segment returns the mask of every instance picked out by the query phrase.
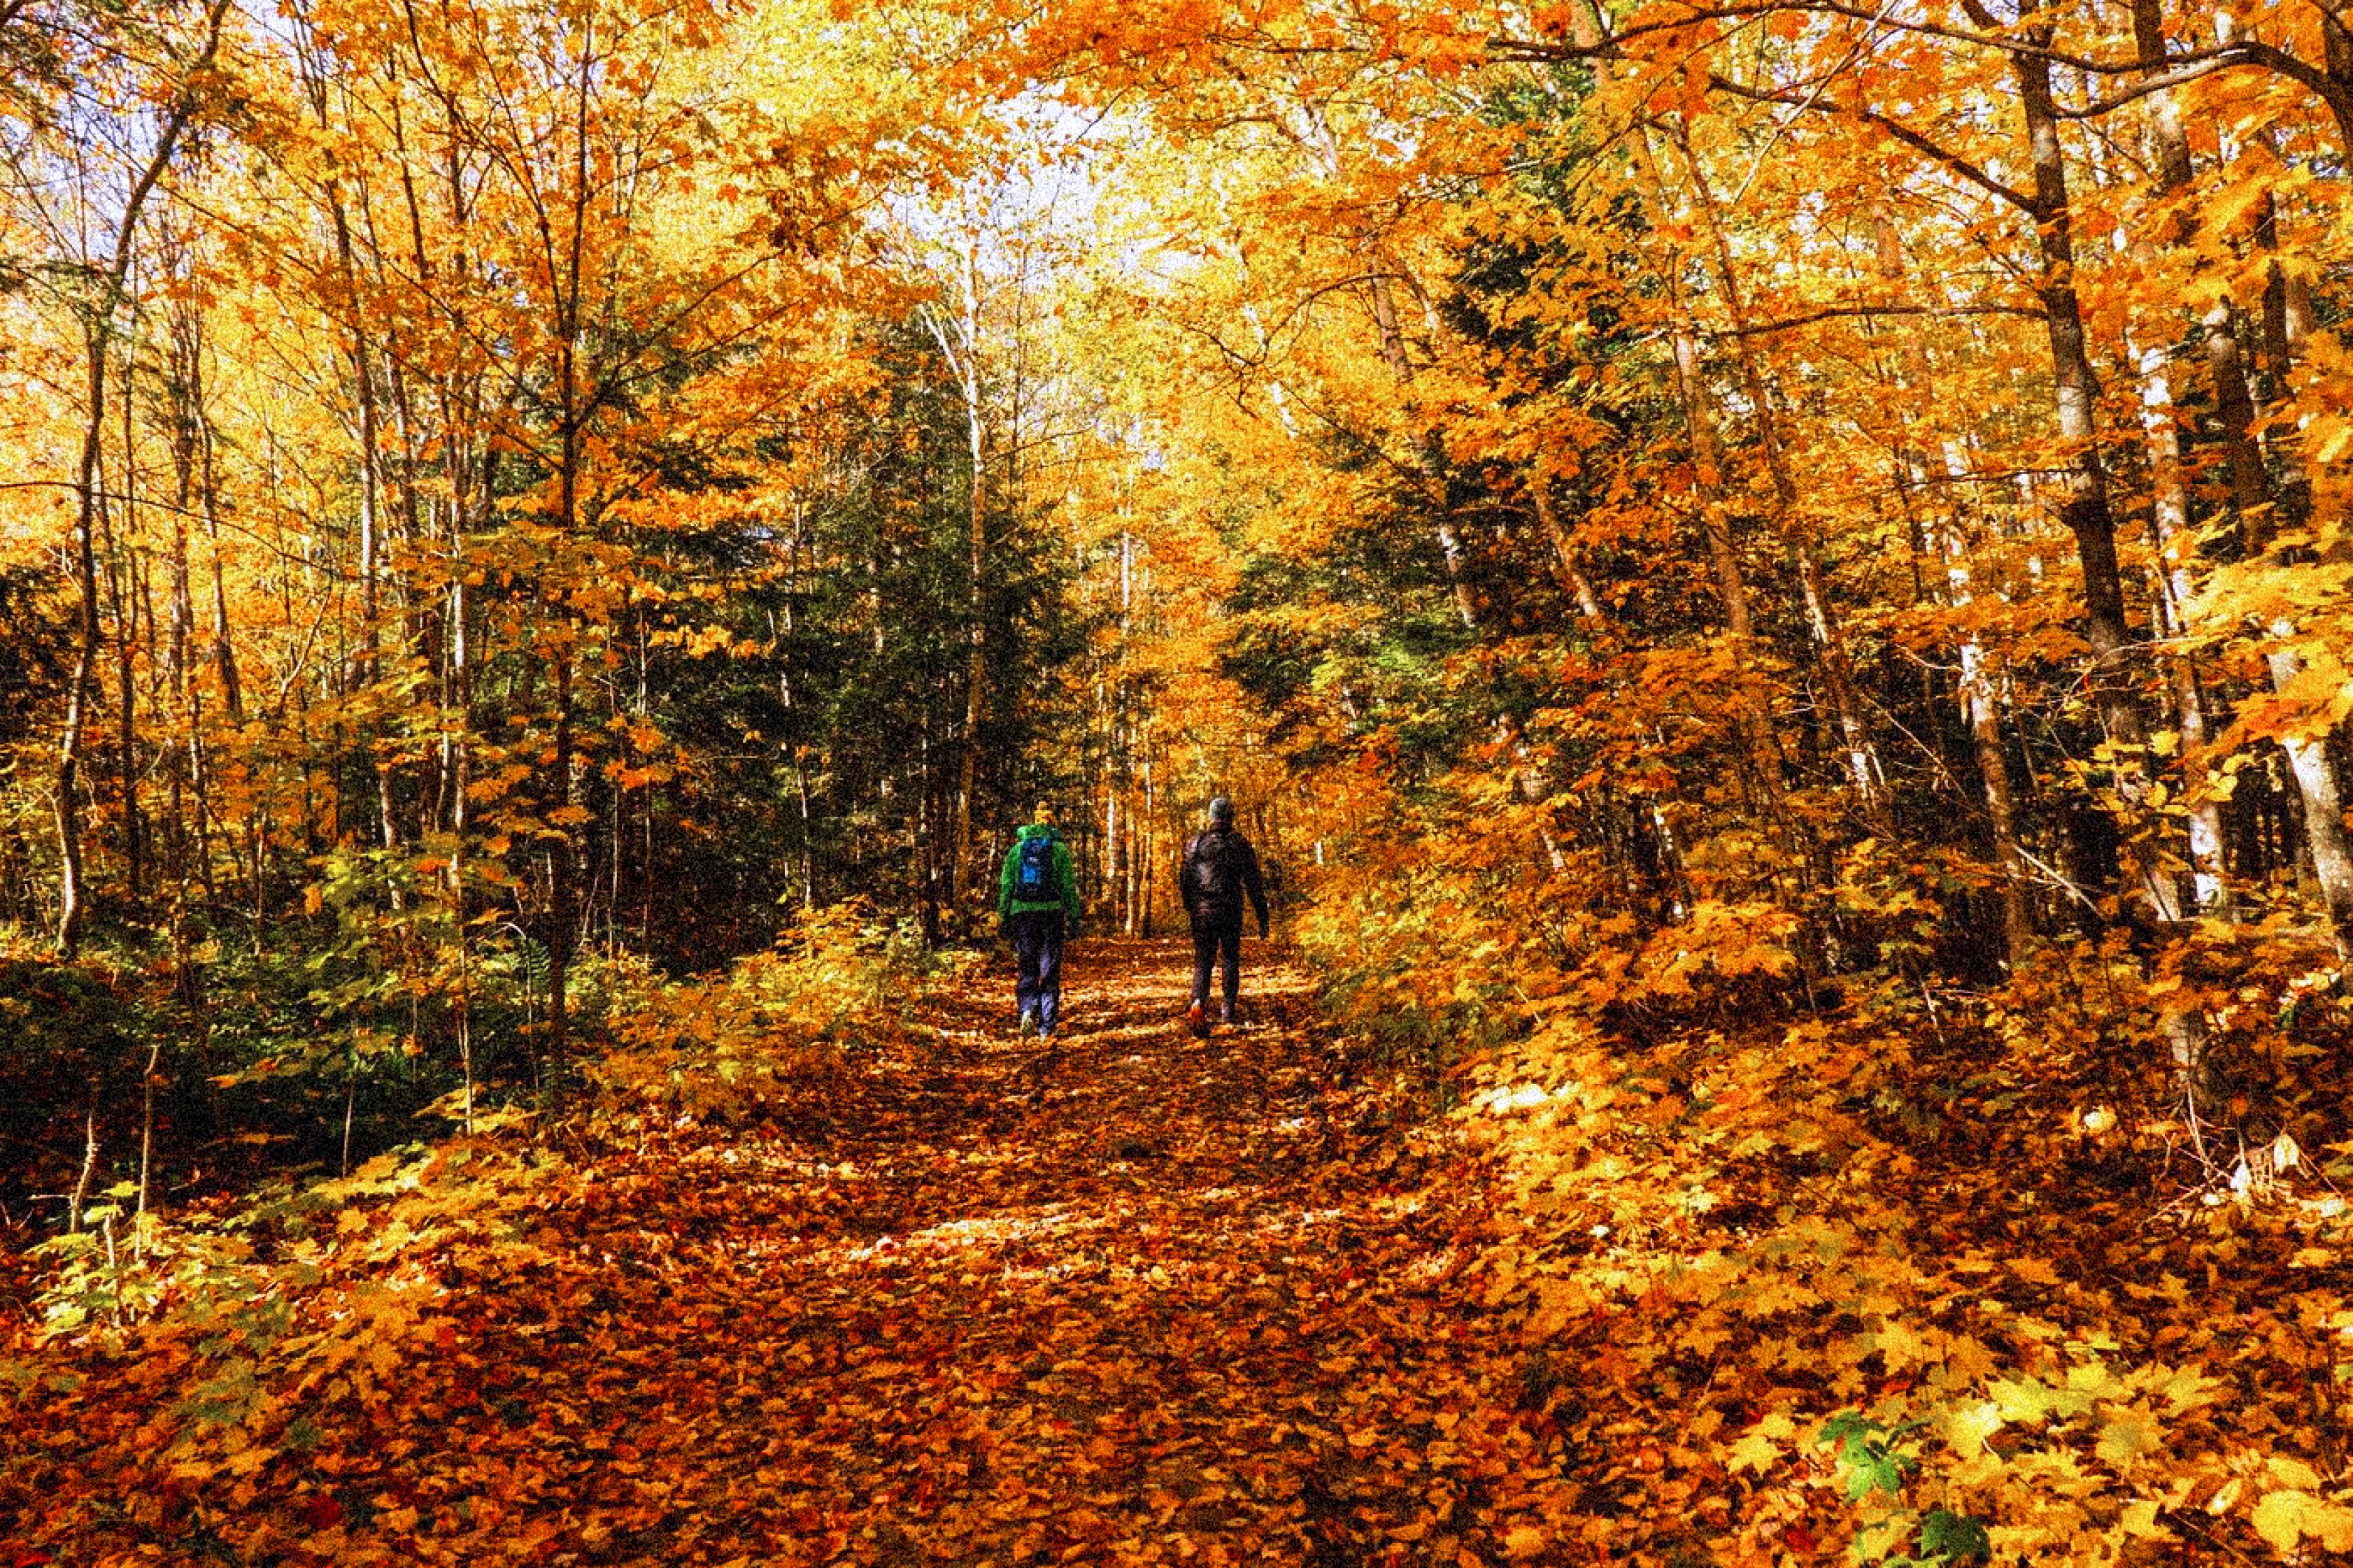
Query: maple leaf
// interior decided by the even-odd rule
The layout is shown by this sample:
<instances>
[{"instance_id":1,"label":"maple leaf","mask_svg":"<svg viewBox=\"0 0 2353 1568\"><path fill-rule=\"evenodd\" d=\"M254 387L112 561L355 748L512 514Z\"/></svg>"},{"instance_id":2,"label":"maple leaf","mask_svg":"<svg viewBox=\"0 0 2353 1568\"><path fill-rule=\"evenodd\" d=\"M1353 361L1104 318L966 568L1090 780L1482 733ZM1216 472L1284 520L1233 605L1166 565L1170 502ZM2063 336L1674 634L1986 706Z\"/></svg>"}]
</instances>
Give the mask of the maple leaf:
<instances>
[{"instance_id":1,"label":"maple leaf","mask_svg":"<svg viewBox=\"0 0 2353 1568\"><path fill-rule=\"evenodd\" d=\"M1781 1458L1787 1447L1797 1436L1797 1426L1788 1416L1777 1413L1754 1426L1726 1450L1727 1461L1735 1469L1746 1469L1761 1475Z\"/></svg>"},{"instance_id":2,"label":"maple leaf","mask_svg":"<svg viewBox=\"0 0 2353 1568\"><path fill-rule=\"evenodd\" d=\"M2101 1423L2094 1450L2100 1458L2121 1467L2164 1447L2164 1429L2147 1413L2134 1409L2115 1412Z\"/></svg>"},{"instance_id":3,"label":"maple leaf","mask_svg":"<svg viewBox=\"0 0 2353 1568\"><path fill-rule=\"evenodd\" d=\"M2254 1506L2251 1520L2257 1532L2279 1552L2294 1552L2306 1538L2335 1552L2353 1552L2353 1508L2300 1489L2267 1492Z\"/></svg>"}]
</instances>

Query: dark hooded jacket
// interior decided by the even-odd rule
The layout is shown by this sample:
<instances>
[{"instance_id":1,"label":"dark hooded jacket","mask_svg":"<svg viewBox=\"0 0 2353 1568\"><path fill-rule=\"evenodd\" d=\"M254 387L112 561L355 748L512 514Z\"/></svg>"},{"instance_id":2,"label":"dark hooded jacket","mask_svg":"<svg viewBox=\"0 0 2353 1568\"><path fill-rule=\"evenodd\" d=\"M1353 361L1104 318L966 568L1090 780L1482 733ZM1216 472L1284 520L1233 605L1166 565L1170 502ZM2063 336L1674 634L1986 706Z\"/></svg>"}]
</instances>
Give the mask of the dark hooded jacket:
<instances>
[{"instance_id":1,"label":"dark hooded jacket","mask_svg":"<svg viewBox=\"0 0 2353 1568\"><path fill-rule=\"evenodd\" d=\"M1250 841L1229 823L1215 823L1187 844L1179 875L1179 895L1192 921L1198 925L1240 923L1247 898L1263 931L1270 916L1259 859Z\"/></svg>"}]
</instances>

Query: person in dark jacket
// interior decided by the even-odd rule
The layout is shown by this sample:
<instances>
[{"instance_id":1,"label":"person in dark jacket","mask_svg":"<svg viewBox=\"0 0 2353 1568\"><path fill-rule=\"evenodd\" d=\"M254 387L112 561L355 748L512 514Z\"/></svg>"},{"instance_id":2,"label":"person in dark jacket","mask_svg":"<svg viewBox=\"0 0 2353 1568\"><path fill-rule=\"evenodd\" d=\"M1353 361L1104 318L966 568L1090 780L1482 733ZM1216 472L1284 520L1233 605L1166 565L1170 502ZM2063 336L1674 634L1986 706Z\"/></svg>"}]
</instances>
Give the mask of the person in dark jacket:
<instances>
[{"instance_id":1,"label":"person in dark jacket","mask_svg":"<svg viewBox=\"0 0 2353 1568\"><path fill-rule=\"evenodd\" d=\"M1059 1018L1061 954L1064 942L1077 939L1082 910L1071 852L1054 826L1052 807L1040 802L1032 823L1021 827L1001 867L998 908L1000 931L1013 942L1017 956L1017 999L1019 1030L1051 1039Z\"/></svg>"},{"instance_id":2,"label":"person in dark jacket","mask_svg":"<svg viewBox=\"0 0 2353 1568\"><path fill-rule=\"evenodd\" d=\"M1189 918L1196 952L1195 982L1186 1021L1197 1035L1207 1034L1212 970L1222 958L1223 984L1219 1021L1234 1023L1240 987L1240 954L1246 898L1255 912L1262 942L1269 934L1269 912L1259 860L1252 845L1235 828L1232 801L1220 795L1209 804L1209 826L1187 843L1178 877L1180 897Z\"/></svg>"}]
</instances>

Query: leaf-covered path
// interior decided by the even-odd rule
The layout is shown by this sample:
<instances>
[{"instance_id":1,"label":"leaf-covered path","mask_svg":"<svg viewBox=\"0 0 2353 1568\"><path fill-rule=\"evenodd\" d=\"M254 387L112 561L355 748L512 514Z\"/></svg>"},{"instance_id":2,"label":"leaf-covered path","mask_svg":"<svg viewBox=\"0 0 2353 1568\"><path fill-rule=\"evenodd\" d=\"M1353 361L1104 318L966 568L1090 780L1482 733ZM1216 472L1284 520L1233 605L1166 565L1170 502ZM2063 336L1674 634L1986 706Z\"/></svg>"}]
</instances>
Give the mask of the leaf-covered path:
<instances>
[{"instance_id":1,"label":"leaf-covered path","mask_svg":"<svg viewBox=\"0 0 2353 1568\"><path fill-rule=\"evenodd\" d=\"M1425 1559L1452 1527L1428 1519L1450 1497L1475 1537L1497 1539L1475 1516L1522 1512L1533 1455L1449 1282L1460 1214L1423 1206L1421 1182L1396 1180L1403 1146L1371 1098L1339 1088L1296 973L1259 973L1247 1026L1196 1042L1174 1023L1186 957L1168 946L1093 942L1074 950L1069 1021L1050 1053L1010 1035L1003 984L967 994L901 1058L883 1059L752 1138L656 1150L609 1185L593 1219L617 1345L501 1335L477 1353L508 1369L517 1395L565 1413L563 1458L525 1515L607 1560L1006 1563L1038 1561L1331 1563Z\"/></svg>"},{"instance_id":2,"label":"leaf-covered path","mask_svg":"<svg viewBox=\"0 0 2353 1568\"><path fill-rule=\"evenodd\" d=\"M1476 1182L1448 1179L1449 1144L1354 1077L1315 1027L1305 982L1286 969L1254 972L1246 1026L1195 1041L1175 1021L1189 956L1166 944L1089 942L1073 951L1068 1024L1050 1052L1008 1029L1009 987L994 974L940 1003L923 1028L748 1123L673 1127L604 1156L535 1236L543 1260L499 1289L436 1302L440 1328L404 1347L391 1401L339 1413L212 1530L235 1561L755 1563L1476 1563L1539 1555L1567 1501L1547 1427L1519 1412L1520 1378L1461 1293L1458 1264L1482 1207Z\"/></svg>"}]
</instances>

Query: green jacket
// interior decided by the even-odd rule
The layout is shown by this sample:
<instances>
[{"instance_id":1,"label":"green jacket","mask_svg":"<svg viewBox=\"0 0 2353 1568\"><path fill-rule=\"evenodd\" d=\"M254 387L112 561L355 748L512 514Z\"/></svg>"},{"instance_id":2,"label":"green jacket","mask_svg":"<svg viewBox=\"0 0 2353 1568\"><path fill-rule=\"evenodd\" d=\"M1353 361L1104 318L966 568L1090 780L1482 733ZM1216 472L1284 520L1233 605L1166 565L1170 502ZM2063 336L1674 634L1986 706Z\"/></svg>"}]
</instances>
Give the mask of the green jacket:
<instances>
[{"instance_id":1,"label":"green jacket","mask_svg":"<svg viewBox=\"0 0 2353 1568\"><path fill-rule=\"evenodd\" d=\"M998 908L1000 920L1023 912L1060 910L1065 914L1066 935L1076 932L1082 914L1072 857L1068 846L1050 825L1032 824L1021 827L1001 867ZM1053 896L1040 900L1017 900L1014 890L1023 843L1040 836L1053 838Z\"/></svg>"}]
</instances>

